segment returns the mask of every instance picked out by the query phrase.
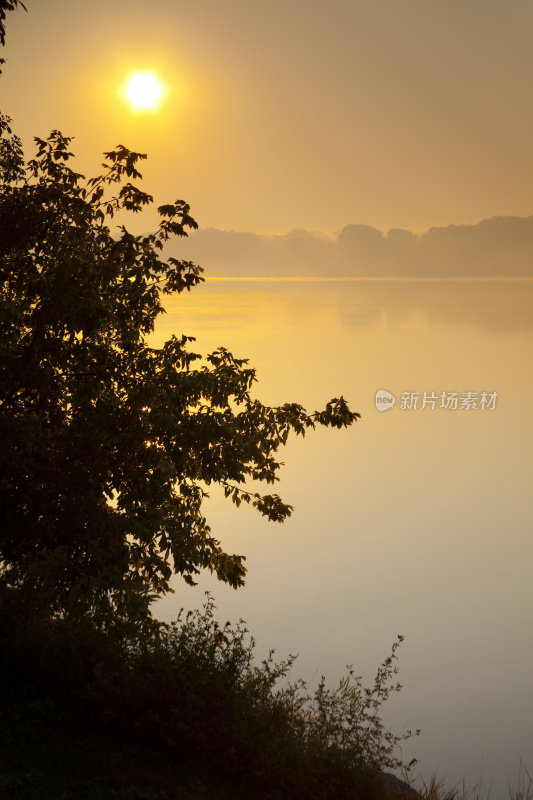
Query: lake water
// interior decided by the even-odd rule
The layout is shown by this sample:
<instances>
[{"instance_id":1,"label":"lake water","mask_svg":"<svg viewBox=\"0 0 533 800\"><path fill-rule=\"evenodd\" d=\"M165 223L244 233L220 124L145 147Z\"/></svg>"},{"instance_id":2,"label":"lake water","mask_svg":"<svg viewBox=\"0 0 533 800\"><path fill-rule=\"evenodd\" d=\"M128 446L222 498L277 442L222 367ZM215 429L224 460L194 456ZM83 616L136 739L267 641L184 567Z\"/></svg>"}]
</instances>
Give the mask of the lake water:
<instances>
[{"instance_id":1,"label":"lake water","mask_svg":"<svg viewBox=\"0 0 533 800\"><path fill-rule=\"evenodd\" d=\"M247 555L247 586L236 592L206 575L193 590L176 581L176 594L161 601L155 612L160 618L171 619L180 607L199 607L206 589L213 590L220 620L244 618L257 641L259 657L273 647L279 657L299 653L293 673L315 683L322 673L334 684L350 663L369 683L399 632L406 637L398 655L403 690L383 706L383 716L396 732L420 727L423 733L404 747L404 759L418 758L417 773L426 779L436 770L448 781L482 782L493 798L508 797L507 780L516 781L520 757L533 770L533 541L532 532L533 372L533 280L390 281L362 279L350 281L209 281L188 295L172 298L155 334L158 342L172 333L196 335L196 351L204 353L222 344L257 368L256 396L270 405L296 400L311 410L322 408L329 398L343 394L363 418L346 431L320 430L290 442L281 456L286 465L277 492L296 509L285 525L269 523L248 507L237 509L214 492L207 505L208 520L226 550ZM395 408L379 412L374 397L381 388L396 396ZM458 408L440 408L443 393L448 402L456 391ZM475 400L476 408L460 408L462 401ZM489 407L480 408L482 392ZM402 407L416 400L417 408Z\"/></svg>"}]
</instances>

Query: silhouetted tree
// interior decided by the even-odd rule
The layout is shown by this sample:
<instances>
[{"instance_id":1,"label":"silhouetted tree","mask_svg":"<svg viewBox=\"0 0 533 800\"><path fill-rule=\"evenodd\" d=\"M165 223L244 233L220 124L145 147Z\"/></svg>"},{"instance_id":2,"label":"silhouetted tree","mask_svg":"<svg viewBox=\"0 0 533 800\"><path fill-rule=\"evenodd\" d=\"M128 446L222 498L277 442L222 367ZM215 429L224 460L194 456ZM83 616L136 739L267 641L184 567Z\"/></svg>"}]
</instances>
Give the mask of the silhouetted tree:
<instances>
[{"instance_id":1,"label":"silhouetted tree","mask_svg":"<svg viewBox=\"0 0 533 800\"><path fill-rule=\"evenodd\" d=\"M193 338L172 336L160 349L147 344L156 319L163 311L163 295L189 290L201 281L201 268L190 262L160 257L165 241L197 227L187 204L180 200L159 207L160 223L155 233L135 237L122 224L113 236L107 223L118 212L140 212L153 198L129 181L141 178L137 163L146 156L121 146L106 154L103 175L87 180L71 168L70 139L54 130L47 140L36 139L37 156L25 164L20 140L12 133L8 117L0 117L0 441L0 552L2 581L54 614L92 613L105 624L114 619L147 619L151 600L167 590L174 572L189 582L204 568L236 588L244 583L244 556L225 553L211 531L201 510L208 485L219 484L234 503L249 502L270 520L283 521L292 509L276 495L248 491L246 479L274 483L281 465L275 455L291 430L300 435L317 424L344 427L357 419L342 397L329 402L324 411L308 413L297 403L267 408L250 394L256 371L222 347L204 359L187 348Z\"/></svg>"},{"instance_id":2,"label":"silhouetted tree","mask_svg":"<svg viewBox=\"0 0 533 800\"><path fill-rule=\"evenodd\" d=\"M6 32L5 28L6 12L15 10L19 6L25 10L26 10L26 6L19 0L0 0L0 46L4 46L5 42ZM1 66L5 63L5 59L0 57L0 74L2 74Z\"/></svg>"}]
</instances>

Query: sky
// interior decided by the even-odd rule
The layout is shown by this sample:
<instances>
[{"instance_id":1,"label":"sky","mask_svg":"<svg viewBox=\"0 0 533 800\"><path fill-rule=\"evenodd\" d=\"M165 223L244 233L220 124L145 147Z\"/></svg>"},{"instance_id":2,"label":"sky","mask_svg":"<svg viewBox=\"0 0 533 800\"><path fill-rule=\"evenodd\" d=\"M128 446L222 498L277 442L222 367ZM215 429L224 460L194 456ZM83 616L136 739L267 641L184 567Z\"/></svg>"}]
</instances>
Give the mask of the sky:
<instances>
[{"instance_id":1,"label":"sky","mask_svg":"<svg viewBox=\"0 0 533 800\"><path fill-rule=\"evenodd\" d=\"M185 198L201 227L273 235L298 229L332 235L355 223L385 231L400 227L419 234L434 226L472 225L492 216L530 216L533 212L533 105L530 101L533 78L533 4L528 0L288 0L253 4L246 0L200 0L192 4L175 0L83 2L76 0L26 0L27 9L8 14L5 55L9 60L0 84L2 110L10 115L30 154L32 135L46 136L53 127L73 136L80 172L98 173L102 153L120 143L149 154L143 187L160 203ZM133 113L119 92L128 75L136 69L156 70L168 91L157 113Z\"/></svg>"}]
</instances>

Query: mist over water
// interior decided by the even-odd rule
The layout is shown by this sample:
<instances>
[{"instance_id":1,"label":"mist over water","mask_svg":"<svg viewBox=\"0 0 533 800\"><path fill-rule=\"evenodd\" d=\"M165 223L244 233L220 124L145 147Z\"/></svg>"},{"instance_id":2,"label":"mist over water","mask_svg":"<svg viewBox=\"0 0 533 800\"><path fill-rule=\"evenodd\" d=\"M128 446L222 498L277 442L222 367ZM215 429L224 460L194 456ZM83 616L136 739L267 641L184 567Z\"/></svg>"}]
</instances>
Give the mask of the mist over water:
<instances>
[{"instance_id":1,"label":"mist over water","mask_svg":"<svg viewBox=\"0 0 533 800\"><path fill-rule=\"evenodd\" d=\"M383 717L396 731L420 727L423 734L405 746L404 758L418 757L417 773L426 778L437 769L447 781L482 782L494 798L507 796L507 779L516 780L520 755L530 770L533 762L533 658L532 503L533 280L464 280L460 281L209 281L186 296L171 298L153 340L159 344L172 333L197 336L193 349L202 354L223 345L258 369L255 393L264 403L300 402L310 410L321 409L331 397L344 395L363 418L346 431L320 430L289 442L281 456L286 465L276 491L296 509L284 526L267 522L247 507L237 509L214 490L205 508L214 533L228 551L247 555L247 586L236 592L206 575L193 590L175 581L176 594L161 601L155 612L168 620L181 608L201 605L205 589L213 590L220 620L245 618L258 644L260 658L273 646L280 657L299 652L293 674L315 682L323 672L334 684L350 663L369 683L399 632L405 636L398 659L403 690L386 704ZM375 395L380 388L396 396L396 405L385 413L376 410ZM440 408L441 398L456 392L458 408ZM481 394L497 393L494 408L481 408ZM469 392L476 408L461 408L461 394ZM417 408L402 407L402 397L417 395ZM438 399L422 409L424 392Z\"/></svg>"}]
</instances>

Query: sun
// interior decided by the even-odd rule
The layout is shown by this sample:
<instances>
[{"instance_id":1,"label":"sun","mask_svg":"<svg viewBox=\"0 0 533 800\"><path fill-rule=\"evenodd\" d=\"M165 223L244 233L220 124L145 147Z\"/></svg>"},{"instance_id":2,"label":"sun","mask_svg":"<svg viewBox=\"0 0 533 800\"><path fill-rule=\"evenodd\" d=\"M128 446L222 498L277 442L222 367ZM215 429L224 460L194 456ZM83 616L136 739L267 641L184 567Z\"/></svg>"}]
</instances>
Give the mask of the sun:
<instances>
[{"instance_id":1,"label":"sun","mask_svg":"<svg viewBox=\"0 0 533 800\"><path fill-rule=\"evenodd\" d=\"M134 72L130 76L125 85L124 92L126 98L134 110L143 111L151 111L157 109L164 94L164 88L156 74L152 72Z\"/></svg>"}]
</instances>

